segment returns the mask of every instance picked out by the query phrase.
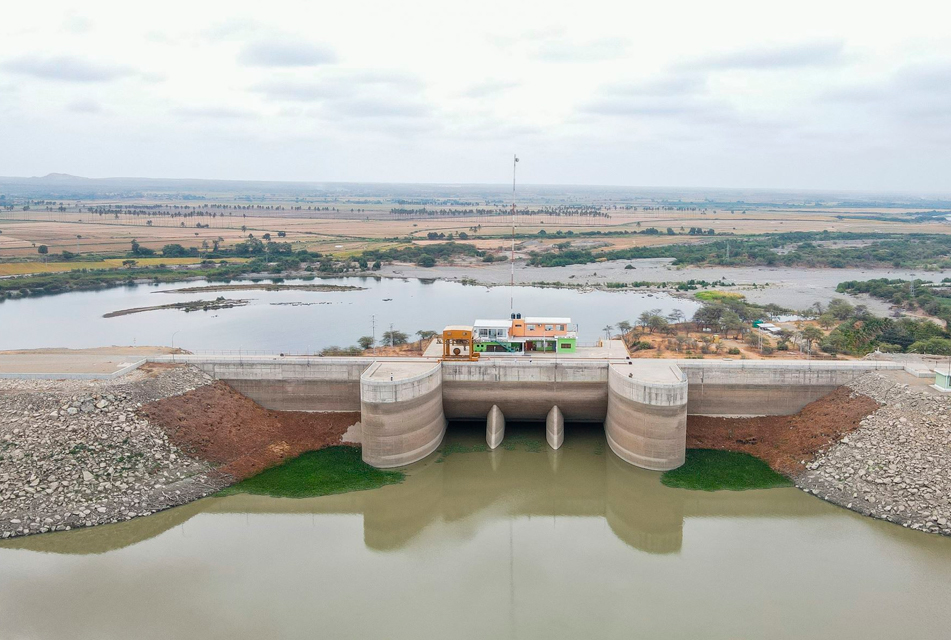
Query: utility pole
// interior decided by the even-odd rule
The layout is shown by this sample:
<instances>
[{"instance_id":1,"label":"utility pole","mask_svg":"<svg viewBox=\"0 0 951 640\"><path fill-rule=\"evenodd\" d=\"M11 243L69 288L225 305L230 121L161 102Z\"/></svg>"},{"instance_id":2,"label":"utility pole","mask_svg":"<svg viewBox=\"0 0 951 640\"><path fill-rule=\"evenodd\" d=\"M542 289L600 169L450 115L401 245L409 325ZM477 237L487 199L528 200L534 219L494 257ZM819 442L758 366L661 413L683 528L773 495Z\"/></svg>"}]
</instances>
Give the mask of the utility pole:
<instances>
[{"instance_id":1,"label":"utility pole","mask_svg":"<svg viewBox=\"0 0 951 640\"><path fill-rule=\"evenodd\" d=\"M393 326L391 322L390 327L390 343L391 349L394 345L393 340Z\"/></svg>"},{"instance_id":2,"label":"utility pole","mask_svg":"<svg viewBox=\"0 0 951 640\"><path fill-rule=\"evenodd\" d=\"M375 353L375 315L371 315L371 336L372 340L371 347L371 353Z\"/></svg>"},{"instance_id":3,"label":"utility pole","mask_svg":"<svg viewBox=\"0 0 951 640\"><path fill-rule=\"evenodd\" d=\"M516 219L517 212L515 199L516 197L516 170L519 160L516 154L514 155L513 166L513 188L512 211L512 239L510 263L511 273L511 278L510 285L511 289L510 302L510 311L514 311L514 273L515 251Z\"/></svg>"}]
</instances>

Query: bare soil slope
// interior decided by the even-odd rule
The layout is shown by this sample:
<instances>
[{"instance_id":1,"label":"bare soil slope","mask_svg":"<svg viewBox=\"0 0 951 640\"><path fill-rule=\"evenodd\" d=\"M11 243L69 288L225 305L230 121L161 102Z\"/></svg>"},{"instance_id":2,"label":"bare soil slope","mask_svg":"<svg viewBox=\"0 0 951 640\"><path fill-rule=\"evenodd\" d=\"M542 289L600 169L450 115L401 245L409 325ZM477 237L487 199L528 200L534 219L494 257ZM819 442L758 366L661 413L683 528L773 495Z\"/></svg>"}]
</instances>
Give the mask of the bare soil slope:
<instances>
[{"instance_id":1,"label":"bare soil slope","mask_svg":"<svg viewBox=\"0 0 951 640\"><path fill-rule=\"evenodd\" d=\"M218 470L240 480L256 474L289 458L295 457L305 452L339 444L346 430L361 419L359 412L338 412L328 413L272 411L262 407L222 382L218 381L181 395L163 399L143 406L139 412L153 423L161 426L176 445L189 454L221 465Z\"/></svg>"},{"instance_id":2,"label":"bare soil slope","mask_svg":"<svg viewBox=\"0 0 951 640\"><path fill-rule=\"evenodd\" d=\"M869 397L851 392L847 387L841 387L830 394L809 404L796 414L784 416L768 416L748 418L721 418L701 416L687 416L687 447L716 449L746 452L765 460L773 469L790 477L798 475L804 468L803 461L810 462L815 455L858 427L862 419L876 411L880 405Z\"/></svg>"}]
</instances>

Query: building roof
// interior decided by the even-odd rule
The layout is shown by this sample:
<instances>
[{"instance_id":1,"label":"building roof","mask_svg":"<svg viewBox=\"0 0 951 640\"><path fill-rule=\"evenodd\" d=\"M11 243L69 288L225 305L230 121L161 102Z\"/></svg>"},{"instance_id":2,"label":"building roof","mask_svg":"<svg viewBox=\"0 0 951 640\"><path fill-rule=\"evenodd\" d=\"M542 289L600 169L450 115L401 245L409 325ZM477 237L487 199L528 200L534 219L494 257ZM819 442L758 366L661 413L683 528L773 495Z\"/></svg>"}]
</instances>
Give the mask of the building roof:
<instances>
[{"instance_id":1,"label":"building roof","mask_svg":"<svg viewBox=\"0 0 951 640\"><path fill-rule=\"evenodd\" d=\"M473 326L481 328L511 328L511 320L482 319L477 319Z\"/></svg>"},{"instance_id":2,"label":"building roof","mask_svg":"<svg viewBox=\"0 0 951 640\"><path fill-rule=\"evenodd\" d=\"M447 325L444 329L444 331L472 331L474 327L463 325Z\"/></svg>"},{"instance_id":3,"label":"building roof","mask_svg":"<svg viewBox=\"0 0 951 640\"><path fill-rule=\"evenodd\" d=\"M524 320L527 324L570 324L572 320L568 317L525 317Z\"/></svg>"}]
</instances>

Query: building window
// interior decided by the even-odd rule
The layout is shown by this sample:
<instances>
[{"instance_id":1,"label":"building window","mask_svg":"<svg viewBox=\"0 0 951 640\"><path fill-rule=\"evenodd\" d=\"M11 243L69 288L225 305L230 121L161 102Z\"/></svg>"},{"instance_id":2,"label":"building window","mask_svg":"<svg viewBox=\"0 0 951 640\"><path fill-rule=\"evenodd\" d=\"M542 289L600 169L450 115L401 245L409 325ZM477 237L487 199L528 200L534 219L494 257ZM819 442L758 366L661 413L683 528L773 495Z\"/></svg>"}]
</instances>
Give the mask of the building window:
<instances>
[{"instance_id":1,"label":"building window","mask_svg":"<svg viewBox=\"0 0 951 640\"><path fill-rule=\"evenodd\" d=\"M535 331L535 325L530 324L528 325L527 326L527 330L530 331Z\"/></svg>"},{"instance_id":2,"label":"building window","mask_svg":"<svg viewBox=\"0 0 951 640\"><path fill-rule=\"evenodd\" d=\"M557 325L557 330L562 331L564 331L564 325L559 325L561 324Z\"/></svg>"},{"instance_id":3,"label":"building window","mask_svg":"<svg viewBox=\"0 0 951 640\"><path fill-rule=\"evenodd\" d=\"M561 349L565 350L566 349L570 350L571 348L571 344L569 343L561 343Z\"/></svg>"},{"instance_id":4,"label":"building window","mask_svg":"<svg viewBox=\"0 0 951 640\"><path fill-rule=\"evenodd\" d=\"M552 331L553 329L553 325L545 325L545 331Z\"/></svg>"}]
</instances>

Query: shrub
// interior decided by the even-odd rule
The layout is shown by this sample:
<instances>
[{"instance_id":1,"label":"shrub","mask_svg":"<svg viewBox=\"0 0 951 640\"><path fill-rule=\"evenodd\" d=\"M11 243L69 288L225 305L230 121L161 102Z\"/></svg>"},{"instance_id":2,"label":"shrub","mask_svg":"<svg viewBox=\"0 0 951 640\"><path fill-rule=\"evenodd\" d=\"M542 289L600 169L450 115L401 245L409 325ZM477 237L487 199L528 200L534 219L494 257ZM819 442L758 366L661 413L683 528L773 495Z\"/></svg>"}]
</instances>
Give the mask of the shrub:
<instances>
[{"instance_id":1,"label":"shrub","mask_svg":"<svg viewBox=\"0 0 951 640\"><path fill-rule=\"evenodd\" d=\"M732 348L728 349L727 353L731 355L738 355L741 353L739 348L735 347L730 347Z\"/></svg>"}]
</instances>

